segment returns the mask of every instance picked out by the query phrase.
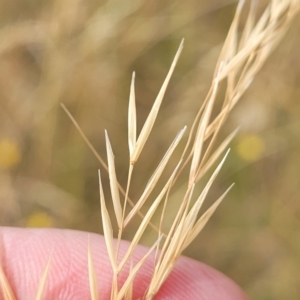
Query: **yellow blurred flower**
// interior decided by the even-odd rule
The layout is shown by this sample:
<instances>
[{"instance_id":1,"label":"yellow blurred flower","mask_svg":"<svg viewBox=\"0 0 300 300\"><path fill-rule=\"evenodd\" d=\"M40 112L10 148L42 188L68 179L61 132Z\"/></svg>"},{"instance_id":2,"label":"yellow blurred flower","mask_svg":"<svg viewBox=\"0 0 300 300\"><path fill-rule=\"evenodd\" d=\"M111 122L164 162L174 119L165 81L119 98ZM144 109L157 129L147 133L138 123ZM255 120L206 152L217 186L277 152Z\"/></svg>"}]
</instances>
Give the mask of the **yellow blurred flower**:
<instances>
[{"instance_id":1,"label":"yellow blurred flower","mask_svg":"<svg viewBox=\"0 0 300 300\"><path fill-rule=\"evenodd\" d=\"M26 221L26 227L53 227L54 221L52 217L48 214L44 212L39 211L35 211L37 212L34 212L30 215L28 217Z\"/></svg>"},{"instance_id":2,"label":"yellow blurred flower","mask_svg":"<svg viewBox=\"0 0 300 300\"><path fill-rule=\"evenodd\" d=\"M16 165L20 162L21 158L21 153L20 149L18 145L15 141L8 139L3 139L1 140L0 141L0 169L8 169L15 166Z\"/></svg>"},{"instance_id":3,"label":"yellow blurred flower","mask_svg":"<svg viewBox=\"0 0 300 300\"><path fill-rule=\"evenodd\" d=\"M262 157L265 151L265 145L264 141L260 136L256 135L246 135L242 137L241 136L239 144L237 145L236 150L237 153L243 160L248 161L255 161Z\"/></svg>"}]
</instances>

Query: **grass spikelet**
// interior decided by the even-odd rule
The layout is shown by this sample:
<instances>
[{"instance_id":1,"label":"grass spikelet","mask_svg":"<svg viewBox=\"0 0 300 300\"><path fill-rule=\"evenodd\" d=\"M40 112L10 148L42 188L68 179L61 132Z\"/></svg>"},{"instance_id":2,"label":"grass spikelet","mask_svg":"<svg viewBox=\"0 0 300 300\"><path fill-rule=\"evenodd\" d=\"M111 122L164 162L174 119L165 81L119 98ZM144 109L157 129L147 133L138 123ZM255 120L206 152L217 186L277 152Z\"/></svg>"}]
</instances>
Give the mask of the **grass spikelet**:
<instances>
[{"instance_id":1,"label":"grass spikelet","mask_svg":"<svg viewBox=\"0 0 300 300\"><path fill-rule=\"evenodd\" d=\"M169 82L174 70L180 55L182 51L183 47L184 40L182 40L178 50L175 56L169 71L163 84L154 103L152 108L142 129L135 146L130 157L130 161L133 165L134 164L138 158L148 138L155 121L161 104L165 93Z\"/></svg>"},{"instance_id":2,"label":"grass spikelet","mask_svg":"<svg viewBox=\"0 0 300 300\"><path fill-rule=\"evenodd\" d=\"M136 144L136 123L137 125L136 116L136 112L135 93L135 72L133 72L132 77L132 79L130 91L129 105L128 114L128 137L129 151L131 157Z\"/></svg>"},{"instance_id":3,"label":"grass spikelet","mask_svg":"<svg viewBox=\"0 0 300 300\"><path fill-rule=\"evenodd\" d=\"M105 131L105 135L107 151L108 165L108 170L110 182L110 187L112 198L115 213L117 221L119 228L123 227L122 226L122 214L123 216L118 187L118 181L116 175L114 159L113 151L112 150L108 135L106 129Z\"/></svg>"},{"instance_id":4,"label":"grass spikelet","mask_svg":"<svg viewBox=\"0 0 300 300\"><path fill-rule=\"evenodd\" d=\"M200 218L195 224L191 230L188 234L184 245L183 248L184 249L192 242L204 227L218 206L226 196L230 190L231 190L234 185L233 183L215 202Z\"/></svg>"},{"instance_id":5,"label":"grass spikelet","mask_svg":"<svg viewBox=\"0 0 300 300\"><path fill-rule=\"evenodd\" d=\"M92 300L99 300L99 296L97 280L94 263L92 251L90 242L90 238L88 241L88 267L89 279L90 291Z\"/></svg>"},{"instance_id":6,"label":"grass spikelet","mask_svg":"<svg viewBox=\"0 0 300 300\"><path fill-rule=\"evenodd\" d=\"M195 202L193 206L190 210L189 213L185 219L185 222L192 225L194 223L198 213L212 185L220 171L225 161L225 160L229 153L229 149L222 160L214 171L206 185L198 198Z\"/></svg>"},{"instance_id":7,"label":"grass spikelet","mask_svg":"<svg viewBox=\"0 0 300 300\"><path fill-rule=\"evenodd\" d=\"M224 140L218 147L209 157L206 162L202 166L197 174L196 182L197 182L201 179L203 175L207 173L210 168L214 165L216 161L225 150L236 135L238 131L239 127L232 132L232 133L227 136Z\"/></svg>"},{"instance_id":8,"label":"grass spikelet","mask_svg":"<svg viewBox=\"0 0 300 300\"><path fill-rule=\"evenodd\" d=\"M99 177L99 184L100 196L101 214L104 233L104 236L109 258L113 268L114 273L116 273L117 268L115 250L114 252L113 237L113 232L111 223L109 215L106 207L103 189L101 180L101 176L100 169L98 173Z\"/></svg>"}]
</instances>

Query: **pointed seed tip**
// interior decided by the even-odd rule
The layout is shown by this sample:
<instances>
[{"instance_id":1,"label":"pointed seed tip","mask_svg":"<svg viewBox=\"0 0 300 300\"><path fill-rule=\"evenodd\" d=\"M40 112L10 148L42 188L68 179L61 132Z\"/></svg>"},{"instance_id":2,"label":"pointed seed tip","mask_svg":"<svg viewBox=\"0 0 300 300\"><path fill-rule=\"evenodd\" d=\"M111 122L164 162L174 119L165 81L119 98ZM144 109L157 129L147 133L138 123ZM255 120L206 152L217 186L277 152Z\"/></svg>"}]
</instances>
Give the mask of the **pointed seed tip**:
<instances>
[{"instance_id":1,"label":"pointed seed tip","mask_svg":"<svg viewBox=\"0 0 300 300\"><path fill-rule=\"evenodd\" d=\"M227 158L229 153L231 149L229 147L228 149L223 157L221 161L221 164L223 164Z\"/></svg>"}]
</instances>

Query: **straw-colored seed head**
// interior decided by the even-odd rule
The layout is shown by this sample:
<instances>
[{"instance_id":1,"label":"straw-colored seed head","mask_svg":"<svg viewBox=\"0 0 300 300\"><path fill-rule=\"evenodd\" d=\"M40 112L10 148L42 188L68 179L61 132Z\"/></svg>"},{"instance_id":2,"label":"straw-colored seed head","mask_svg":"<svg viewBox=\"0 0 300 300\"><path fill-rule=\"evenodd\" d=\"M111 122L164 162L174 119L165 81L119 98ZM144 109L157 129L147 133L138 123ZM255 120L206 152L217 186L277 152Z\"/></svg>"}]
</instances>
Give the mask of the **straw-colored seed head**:
<instances>
[{"instance_id":1,"label":"straw-colored seed head","mask_svg":"<svg viewBox=\"0 0 300 300\"><path fill-rule=\"evenodd\" d=\"M140 269L151 253L156 253L156 258L152 276L143 299L152 299L166 280L184 249L196 238L216 209L232 187L231 185L204 213L200 213L202 205L224 163L229 151L222 155L237 132L237 129L216 146L216 139L230 112L240 99L282 36L283 36L300 7L299 0L272 0L258 19L255 15L254 3L250 8L247 19L242 32L237 32L240 25L240 17L243 10L244 1L239 1L231 26L218 60L210 89L200 108L188 135L188 139L183 152L176 164L168 180L162 184L157 196L153 197L153 190L157 188L163 172L173 156L174 152L182 141L187 130L178 128L178 133L148 181L142 194L138 199L131 199L129 195L132 177L136 164L152 130L169 83L183 49L183 40L182 40L165 79L139 135L137 132L137 125L135 87L135 73L133 73L130 90L128 114L128 143L129 151L127 184L125 189L118 183L114 160L113 147L105 130L105 137L107 156L107 165L96 151L67 109L61 105L68 115L89 147L98 159L104 170L109 174L111 195L115 217L119 232L114 234L111 222L112 218L106 207L106 200L103 189L100 170L99 174L99 183L101 214L105 241L109 258L113 272L111 300L132 299L134 286L133 282ZM186 180L186 191L176 215L170 224L167 232L162 232L162 224L169 197L176 188L176 181L184 168L189 170ZM136 265L132 265L132 256L147 227L152 227L157 233L157 239L147 253ZM141 221L129 247L123 257L119 257L119 248L123 232L130 221L139 217ZM88 251L88 265L91 296L93 300L99 299L99 292L93 262L92 251L89 244ZM0 282L4 299L9 300L15 299L6 276L0 266ZM50 258L42 276L36 299L42 299L46 278L51 261ZM217 166L212 172L201 193L197 196L195 187L217 162ZM129 274L122 287L118 283L118 276L127 263L131 265ZM159 224L152 224L151 219L161 205L163 207ZM220 109L213 119L212 114L215 107L217 96L223 101ZM147 201L151 203L146 213L142 214L140 210ZM223 92L219 90L220 83L226 83L226 88ZM117 237L117 247L114 241L114 237Z\"/></svg>"}]
</instances>

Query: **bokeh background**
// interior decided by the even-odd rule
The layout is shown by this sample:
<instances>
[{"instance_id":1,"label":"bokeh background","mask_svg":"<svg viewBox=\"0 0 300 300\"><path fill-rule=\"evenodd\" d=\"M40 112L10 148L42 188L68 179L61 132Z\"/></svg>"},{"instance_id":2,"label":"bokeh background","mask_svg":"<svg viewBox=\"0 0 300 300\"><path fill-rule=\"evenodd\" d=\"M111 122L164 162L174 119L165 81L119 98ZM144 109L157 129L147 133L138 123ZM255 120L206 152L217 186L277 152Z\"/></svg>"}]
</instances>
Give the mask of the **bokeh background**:
<instances>
[{"instance_id":1,"label":"bokeh background","mask_svg":"<svg viewBox=\"0 0 300 300\"><path fill-rule=\"evenodd\" d=\"M68 108L99 153L105 158L104 129L108 130L115 155L119 182L125 186L128 166L127 131L127 105L132 71L136 71L136 91L139 129L144 121L158 92L182 37L185 37L185 47L166 94L156 125L139 163L132 187L131 197L135 199L142 191L155 166L180 128L185 125L190 126L209 88L215 64L235 11L236 1L222 0L150 1L140 0L120 1L68 0L47 1L21 0L1 0L0 5L0 214L1 225L9 226L66 228L101 232L97 170L100 164L88 148L60 106L61 101ZM300 292L299 280L300 276L300 108L298 103L300 94L300 18L297 18L276 50L271 56L224 126L220 140L240 125L240 131L231 145L232 151L207 200L209 205L233 182L237 183L200 235L187 250L185 254L213 266L233 279L247 292L251 299L298 299ZM184 186L179 184L172 201L175 207L180 201ZM144 239L145 244L151 243L151 231ZM125 237L129 238L134 228L133 224ZM169 209L165 219L171 218L173 211ZM258 12L266 2L261 0ZM107 185L107 176L103 170L104 181Z\"/></svg>"}]
</instances>

